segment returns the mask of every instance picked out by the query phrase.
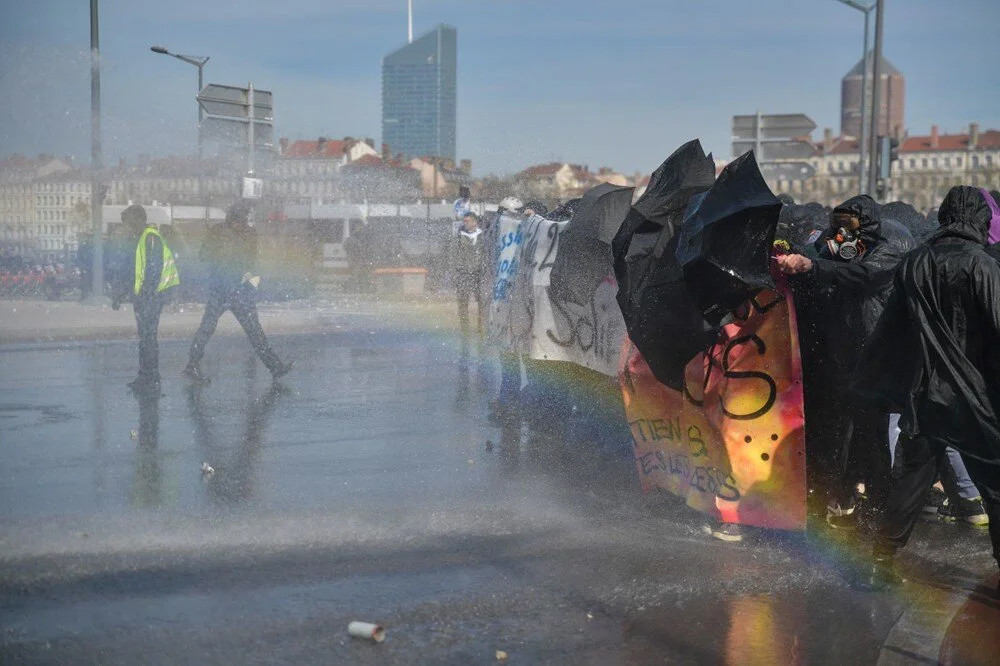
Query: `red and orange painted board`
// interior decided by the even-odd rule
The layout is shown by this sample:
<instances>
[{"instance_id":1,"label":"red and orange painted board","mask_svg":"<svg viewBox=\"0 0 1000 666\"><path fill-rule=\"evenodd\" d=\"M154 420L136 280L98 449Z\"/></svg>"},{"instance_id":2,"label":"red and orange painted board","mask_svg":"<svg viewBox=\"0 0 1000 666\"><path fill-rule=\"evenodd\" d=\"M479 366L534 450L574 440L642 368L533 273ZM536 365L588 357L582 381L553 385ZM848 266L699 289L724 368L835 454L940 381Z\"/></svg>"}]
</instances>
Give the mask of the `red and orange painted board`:
<instances>
[{"instance_id":1,"label":"red and orange painted board","mask_svg":"<svg viewBox=\"0 0 1000 666\"><path fill-rule=\"evenodd\" d=\"M685 392L674 391L657 381L638 350L626 338L619 372L638 472L644 491L660 488L685 498L688 505L721 521L779 529L805 529L806 516L805 445L802 375L794 306L787 286L781 284L778 291L764 291L745 305L735 323L725 326L712 349L694 358L687 366Z\"/></svg>"}]
</instances>

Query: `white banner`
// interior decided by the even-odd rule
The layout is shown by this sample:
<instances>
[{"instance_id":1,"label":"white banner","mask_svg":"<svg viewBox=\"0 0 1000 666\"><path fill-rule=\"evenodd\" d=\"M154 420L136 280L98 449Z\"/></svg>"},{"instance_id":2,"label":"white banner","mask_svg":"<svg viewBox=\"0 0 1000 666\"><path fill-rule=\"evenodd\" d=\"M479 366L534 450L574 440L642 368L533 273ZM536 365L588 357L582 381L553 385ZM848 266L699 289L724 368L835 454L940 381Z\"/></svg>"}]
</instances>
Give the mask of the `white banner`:
<instances>
[{"instance_id":1,"label":"white banner","mask_svg":"<svg viewBox=\"0 0 1000 666\"><path fill-rule=\"evenodd\" d=\"M512 344L511 323L511 304L518 273L518 268L522 239L520 218L504 214L494 223L498 225L497 245L494 249L498 256L489 301L489 338L492 344L509 351Z\"/></svg>"},{"instance_id":2,"label":"white banner","mask_svg":"<svg viewBox=\"0 0 1000 666\"><path fill-rule=\"evenodd\" d=\"M532 332L532 344L529 354L532 359L546 360L569 361L609 376L618 376L619 357L626 334L625 324L616 299L617 287L613 277L608 276L597 288L588 304L582 305L573 302L557 300L547 288L536 288L536 308Z\"/></svg>"},{"instance_id":3,"label":"white banner","mask_svg":"<svg viewBox=\"0 0 1000 666\"><path fill-rule=\"evenodd\" d=\"M617 288L608 265L609 276L596 289L589 303L585 305L554 299L549 289L551 271L558 251L560 234L568 222L555 222L536 215L523 220L505 215L499 219L498 249L499 255L490 308L490 332L492 342L507 352L526 355L533 359L571 362L610 376L617 376L618 356L625 337L625 325L616 300Z\"/></svg>"}]
</instances>

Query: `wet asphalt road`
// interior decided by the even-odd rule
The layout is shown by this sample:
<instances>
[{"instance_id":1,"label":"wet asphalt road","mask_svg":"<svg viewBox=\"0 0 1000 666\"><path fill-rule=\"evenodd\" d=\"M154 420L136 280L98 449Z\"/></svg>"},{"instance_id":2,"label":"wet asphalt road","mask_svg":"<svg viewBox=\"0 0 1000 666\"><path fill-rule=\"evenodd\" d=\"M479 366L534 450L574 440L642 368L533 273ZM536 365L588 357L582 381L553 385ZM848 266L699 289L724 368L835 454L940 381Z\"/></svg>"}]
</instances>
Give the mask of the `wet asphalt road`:
<instances>
[{"instance_id":1,"label":"wet asphalt road","mask_svg":"<svg viewBox=\"0 0 1000 666\"><path fill-rule=\"evenodd\" d=\"M526 429L504 442L485 416L497 382L495 364L472 353L465 362L454 334L428 326L389 326L362 316L345 316L333 334L276 337L278 352L297 360L294 372L275 388L243 338L215 338L204 363L213 383L193 389L178 377L188 352L185 341L160 342L164 397L139 401L124 386L135 373L135 342L0 346L0 628L0 661L12 663L494 663L499 649L514 663L875 663L899 624L944 591L973 589L992 569L983 533L927 523L920 526L902 562L915 582L899 593L875 594L853 586L854 552L839 535L754 532L743 544L726 545L701 536L699 518L665 496L640 497L631 466L618 447L538 438ZM356 619L384 623L388 640L376 646L347 636L346 625ZM914 638L934 647L934 631Z\"/></svg>"}]
</instances>

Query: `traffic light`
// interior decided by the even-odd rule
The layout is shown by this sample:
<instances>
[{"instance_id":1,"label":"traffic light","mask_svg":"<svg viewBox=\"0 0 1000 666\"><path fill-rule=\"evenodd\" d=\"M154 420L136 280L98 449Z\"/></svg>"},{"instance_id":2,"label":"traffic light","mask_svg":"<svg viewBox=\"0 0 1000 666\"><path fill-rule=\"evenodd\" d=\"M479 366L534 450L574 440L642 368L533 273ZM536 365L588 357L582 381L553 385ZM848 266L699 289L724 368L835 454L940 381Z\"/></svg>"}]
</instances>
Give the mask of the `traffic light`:
<instances>
[{"instance_id":1,"label":"traffic light","mask_svg":"<svg viewBox=\"0 0 1000 666\"><path fill-rule=\"evenodd\" d=\"M879 148L877 156L878 164L878 178L884 180L888 180L891 174L891 167L893 162L898 161L899 157L899 140L893 137L885 136L878 137Z\"/></svg>"}]
</instances>

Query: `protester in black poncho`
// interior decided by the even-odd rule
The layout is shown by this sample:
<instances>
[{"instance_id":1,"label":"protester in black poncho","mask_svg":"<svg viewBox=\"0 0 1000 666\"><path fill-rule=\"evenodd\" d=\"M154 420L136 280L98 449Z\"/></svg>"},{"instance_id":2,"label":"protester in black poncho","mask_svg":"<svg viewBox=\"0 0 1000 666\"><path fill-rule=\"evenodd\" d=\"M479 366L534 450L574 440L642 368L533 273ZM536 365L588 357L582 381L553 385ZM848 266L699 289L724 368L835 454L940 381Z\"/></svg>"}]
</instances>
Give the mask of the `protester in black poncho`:
<instances>
[{"instance_id":1,"label":"protester in black poncho","mask_svg":"<svg viewBox=\"0 0 1000 666\"><path fill-rule=\"evenodd\" d=\"M851 397L846 389L860 354L876 326L890 290L893 273L902 256L914 246L912 237L902 225L880 218L876 202L866 194L851 198L832 210L829 227L817 242L818 259L792 254L779 257L779 269L791 275L797 303L804 305L800 325L803 359L822 359L822 363L804 363L804 376L808 466L813 485L825 486L830 495L827 510L828 521L835 527L853 527L856 522L856 485L864 480L871 514L878 514L888 491L891 466L888 439L888 416Z\"/></svg>"},{"instance_id":2,"label":"protester in black poncho","mask_svg":"<svg viewBox=\"0 0 1000 666\"><path fill-rule=\"evenodd\" d=\"M894 484L877 535L872 583L899 582L891 566L895 551L906 544L921 509L922 499L934 480L937 465L949 446L960 451L969 473L981 493L988 514L994 555L1000 564L1000 328L1000 265L986 253L991 217L990 207L978 188L952 187L939 210L941 229L928 243L905 257L895 276L892 296L856 371L855 384L857 393L878 403L885 411L901 411L901 474Z\"/></svg>"}]
</instances>

